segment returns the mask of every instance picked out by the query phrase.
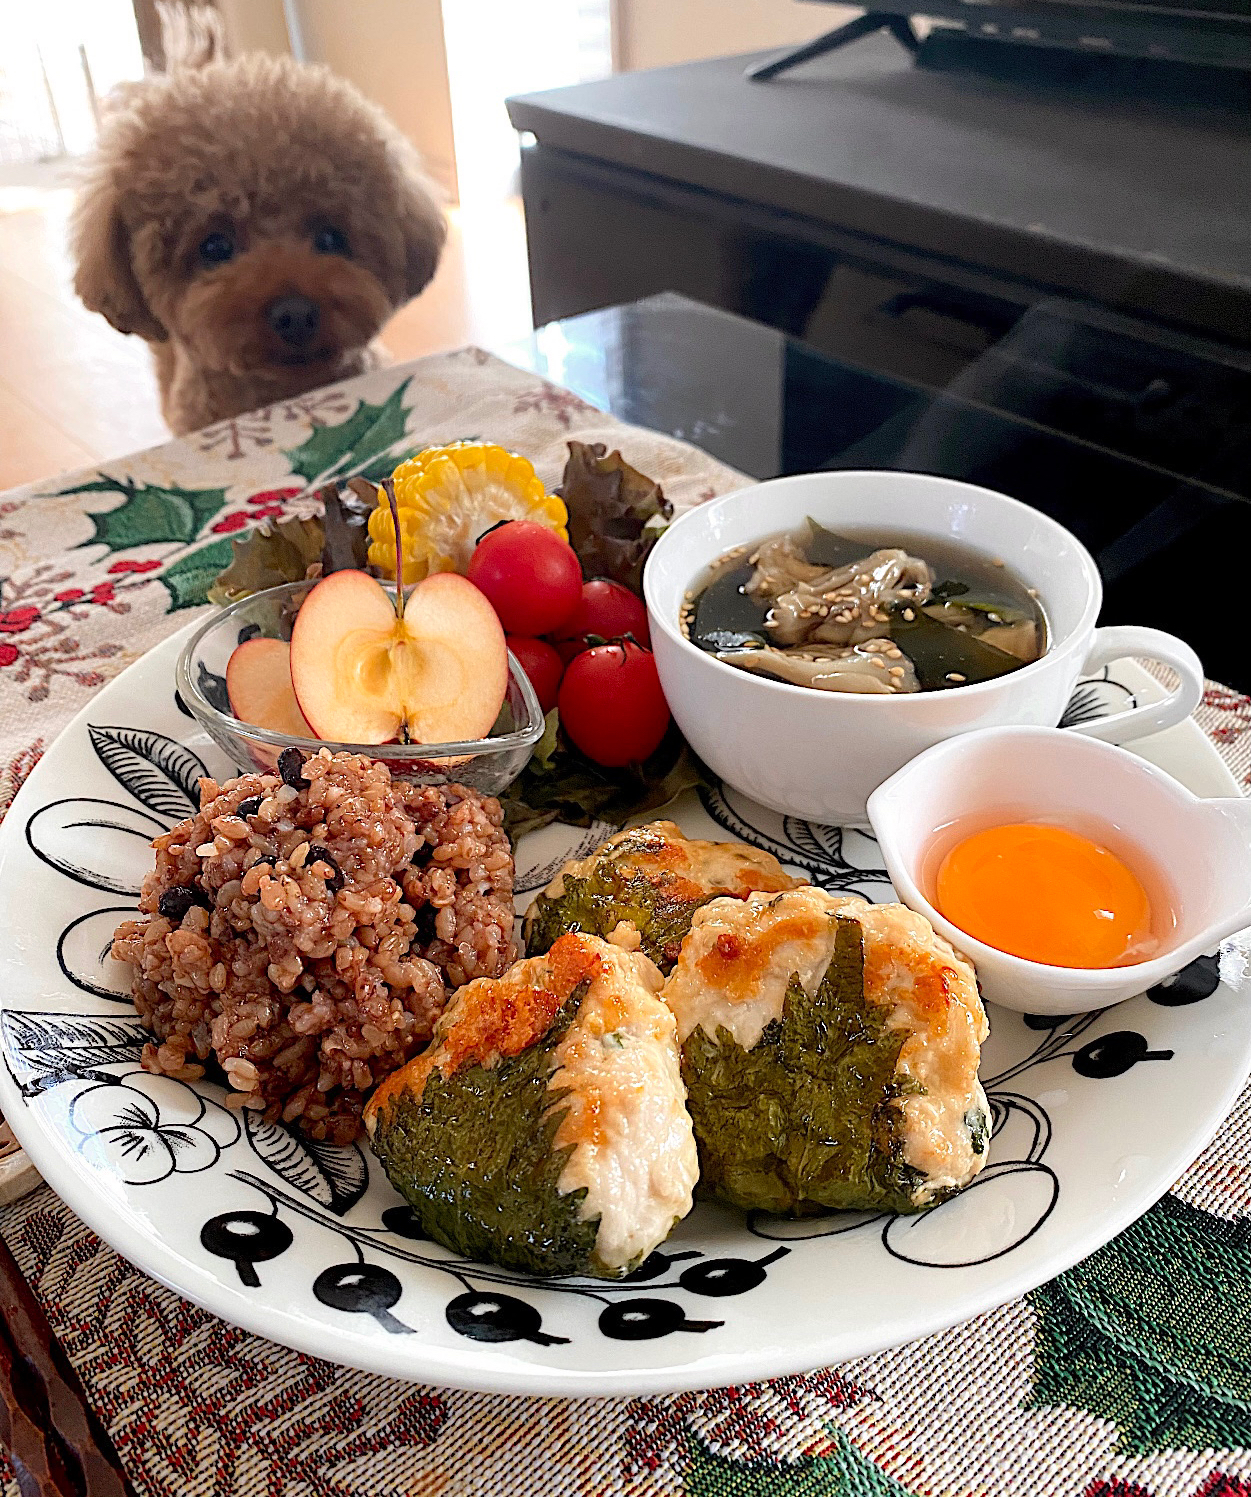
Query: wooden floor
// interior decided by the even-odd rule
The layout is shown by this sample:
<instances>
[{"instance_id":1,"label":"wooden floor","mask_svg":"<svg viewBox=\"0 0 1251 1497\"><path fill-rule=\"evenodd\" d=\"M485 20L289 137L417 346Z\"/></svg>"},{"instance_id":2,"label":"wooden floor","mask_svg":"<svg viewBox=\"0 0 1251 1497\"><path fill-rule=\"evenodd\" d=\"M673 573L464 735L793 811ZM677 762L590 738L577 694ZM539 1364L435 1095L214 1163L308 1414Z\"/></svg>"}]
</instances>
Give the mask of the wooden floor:
<instances>
[{"instance_id":1,"label":"wooden floor","mask_svg":"<svg viewBox=\"0 0 1251 1497\"><path fill-rule=\"evenodd\" d=\"M170 437L160 417L149 353L143 341L117 333L100 316L86 311L73 294L64 236L73 192L64 186L0 185L0 490L147 447ZM435 280L422 296L398 313L384 330L383 341L398 361L475 342L496 345L523 335L531 328L522 211L516 200L477 209L450 209L448 247Z\"/></svg>"}]
</instances>

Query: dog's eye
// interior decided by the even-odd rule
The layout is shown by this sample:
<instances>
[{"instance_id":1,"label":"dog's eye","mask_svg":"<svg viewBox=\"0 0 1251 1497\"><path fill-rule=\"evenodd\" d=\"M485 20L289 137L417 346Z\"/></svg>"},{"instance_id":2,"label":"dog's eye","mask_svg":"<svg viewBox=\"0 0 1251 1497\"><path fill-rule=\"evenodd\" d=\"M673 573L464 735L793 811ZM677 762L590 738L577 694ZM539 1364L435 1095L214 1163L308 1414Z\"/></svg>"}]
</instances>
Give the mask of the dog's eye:
<instances>
[{"instance_id":1,"label":"dog's eye","mask_svg":"<svg viewBox=\"0 0 1251 1497\"><path fill-rule=\"evenodd\" d=\"M345 256L350 255L350 247L346 235L340 230L332 226L322 226L314 231L312 241L314 251L323 254L333 254Z\"/></svg>"},{"instance_id":2,"label":"dog's eye","mask_svg":"<svg viewBox=\"0 0 1251 1497\"><path fill-rule=\"evenodd\" d=\"M216 231L206 236L200 243L198 251L201 261L207 265L216 265L224 263L232 259L235 253L235 245L233 237L225 231Z\"/></svg>"}]
</instances>

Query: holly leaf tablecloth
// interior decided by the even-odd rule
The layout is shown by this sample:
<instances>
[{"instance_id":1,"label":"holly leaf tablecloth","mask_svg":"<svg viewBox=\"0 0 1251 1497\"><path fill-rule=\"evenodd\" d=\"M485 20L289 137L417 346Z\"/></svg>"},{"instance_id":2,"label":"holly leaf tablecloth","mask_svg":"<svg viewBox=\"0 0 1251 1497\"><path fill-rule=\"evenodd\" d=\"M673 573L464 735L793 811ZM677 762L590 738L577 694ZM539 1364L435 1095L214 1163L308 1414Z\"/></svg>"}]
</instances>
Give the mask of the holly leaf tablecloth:
<instances>
[{"instance_id":1,"label":"holly leaf tablecloth","mask_svg":"<svg viewBox=\"0 0 1251 1497\"><path fill-rule=\"evenodd\" d=\"M566 1400L502 1397L405 1384L337 1367L269 1343L207 1315L130 1267L45 1187L0 1213L0 1227L144 1497L833 1497L1251 1497L1251 1092L1245 1092L1216 1139L1153 1210L1085 1262L1022 1299L933 1338L809 1375L661 1398ZM660 481L679 509L743 484L742 477L681 442L620 424L570 394L472 348L366 376L217 426L126 460L0 496L0 813L59 730L100 686L205 606L205 589L229 558L230 537L259 518L312 513L311 492L326 479L387 472L403 455L429 443L481 436L526 453L550 485L560 477L568 438L618 445L632 464ZM1211 683L1198 717L1242 784L1251 779L1251 700Z\"/></svg>"}]
</instances>

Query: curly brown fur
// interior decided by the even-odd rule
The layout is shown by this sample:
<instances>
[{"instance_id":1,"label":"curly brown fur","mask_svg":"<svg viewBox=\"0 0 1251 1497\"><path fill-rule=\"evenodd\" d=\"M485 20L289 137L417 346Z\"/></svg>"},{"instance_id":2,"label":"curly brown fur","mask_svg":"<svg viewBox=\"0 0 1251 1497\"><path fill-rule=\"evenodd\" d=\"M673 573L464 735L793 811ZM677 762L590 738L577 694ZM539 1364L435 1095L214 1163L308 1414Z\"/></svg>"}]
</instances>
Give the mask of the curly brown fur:
<instances>
[{"instance_id":1,"label":"curly brown fur","mask_svg":"<svg viewBox=\"0 0 1251 1497\"><path fill-rule=\"evenodd\" d=\"M153 346L166 422L178 434L362 371L375 361L369 344L391 313L422 290L435 272L447 226L414 152L380 111L327 69L255 54L197 69L185 69L126 89L107 118L75 210L71 234L79 297L123 332L138 334ZM293 294L310 299L318 309L315 330L301 346L283 340L269 315L276 300ZM207 263L200 246L217 233L228 235L235 253L223 263ZM317 251L313 236L330 228L345 236L347 253Z\"/></svg>"}]
</instances>

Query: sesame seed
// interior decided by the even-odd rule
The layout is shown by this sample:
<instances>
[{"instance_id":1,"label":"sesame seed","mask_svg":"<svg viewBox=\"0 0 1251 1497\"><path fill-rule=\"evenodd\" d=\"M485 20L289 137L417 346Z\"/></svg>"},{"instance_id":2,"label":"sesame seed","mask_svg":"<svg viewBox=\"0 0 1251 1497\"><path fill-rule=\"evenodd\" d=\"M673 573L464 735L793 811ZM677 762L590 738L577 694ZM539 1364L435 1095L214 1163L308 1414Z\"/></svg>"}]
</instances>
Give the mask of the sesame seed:
<instances>
[{"instance_id":1,"label":"sesame seed","mask_svg":"<svg viewBox=\"0 0 1251 1497\"><path fill-rule=\"evenodd\" d=\"M965 675L955 672L947 673L946 679L957 684L963 683L968 679Z\"/></svg>"},{"instance_id":2,"label":"sesame seed","mask_svg":"<svg viewBox=\"0 0 1251 1497\"><path fill-rule=\"evenodd\" d=\"M199 845L195 850L197 856L201 858L209 858L215 856L217 851L215 842L207 842Z\"/></svg>"},{"instance_id":3,"label":"sesame seed","mask_svg":"<svg viewBox=\"0 0 1251 1497\"><path fill-rule=\"evenodd\" d=\"M905 669L901 666L893 666L889 668L888 673L891 677L899 678L905 676Z\"/></svg>"},{"instance_id":4,"label":"sesame seed","mask_svg":"<svg viewBox=\"0 0 1251 1497\"><path fill-rule=\"evenodd\" d=\"M914 610L910 608L906 608L903 612L903 619L910 622L915 619L915 614Z\"/></svg>"},{"instance_id":5,"label":"sesame seed","mask_svg":"<svg viewBox=\"0 0 1251 1497\"><path fill-rule=\"evenodd\" d=\"M995 567L1000 568L1006 567L1003 558L994 558L992 563Z\"/></svg>"}]
</instances>

